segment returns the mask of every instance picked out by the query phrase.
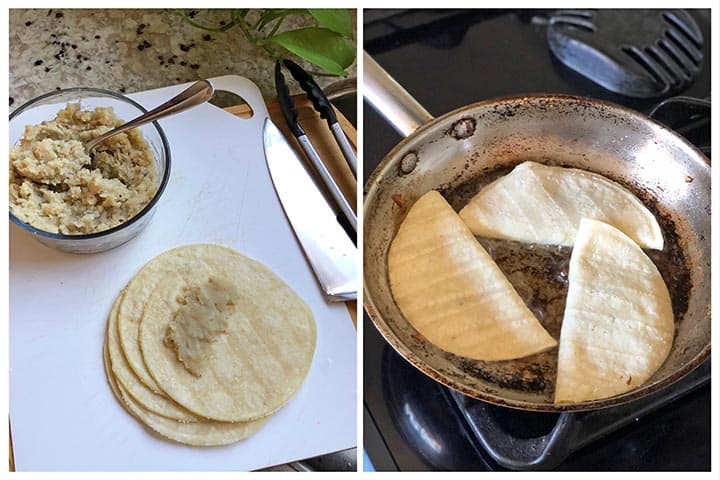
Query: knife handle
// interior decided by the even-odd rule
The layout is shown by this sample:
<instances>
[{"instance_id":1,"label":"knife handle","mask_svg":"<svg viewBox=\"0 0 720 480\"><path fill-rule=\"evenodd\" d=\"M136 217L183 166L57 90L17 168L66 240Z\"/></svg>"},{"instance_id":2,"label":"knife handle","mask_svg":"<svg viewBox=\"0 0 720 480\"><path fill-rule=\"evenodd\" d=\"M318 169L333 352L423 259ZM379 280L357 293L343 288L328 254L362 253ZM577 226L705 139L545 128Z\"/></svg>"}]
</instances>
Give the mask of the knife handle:
<instances>
[{"instance_id":1,"label":"knife handle","mask_svg":"<svg viewBox=\"0 0 720 480\"><path fill-rule=\"evenodd\" d=\"M298 113L281 70L281 65L279 61L276 61L275 70L275 85L281 110L288 126L293 134L296 138L306 134L299 122L298 121Z\"/></svg>"},{"instance_id":2,"label":"knife handle","mask_svg":"<svg viewBox=\"0 0 720 480\"><path fill-rule=\"evenodd\" d=\"M309 99L312 101L315 110L319 112L322 119L326 119L330 126L338 121L333 108L330 102L320 87L308 73L297 64L290 60L286 59L282 61L293 77L307 94Z\"/></svg>"}]
</instances>

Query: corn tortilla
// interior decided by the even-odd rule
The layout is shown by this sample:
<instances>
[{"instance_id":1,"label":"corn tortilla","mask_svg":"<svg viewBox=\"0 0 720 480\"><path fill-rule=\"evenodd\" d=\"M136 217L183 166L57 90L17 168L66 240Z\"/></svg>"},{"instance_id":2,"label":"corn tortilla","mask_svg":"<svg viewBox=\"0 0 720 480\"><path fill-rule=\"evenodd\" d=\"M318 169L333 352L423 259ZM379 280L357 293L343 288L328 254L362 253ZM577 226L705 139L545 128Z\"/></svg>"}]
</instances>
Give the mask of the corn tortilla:
<instances>
[{"instance_id":1,"label":"corn tortilla","mask_svg":"<svg viewBox=\"0 0 720 480\"><path fill-rule=\"evenodd\" d=\"M110 387L119 402L129 414L135 418L148 428L164 437L177 442L193 446L219 446L233 443L248 437L258 431L268 419L264 418L250 422L228 423L210 421L191 423L182 423L151 412L139 405L117 381L113 374L106 334L106 339L103 353L106 373Z\"/></svg>"},{"instance_id":2,"label":"corn tortilla","mask_svg":"<svg viewBox=\"0 0 720 480\"><path fill-rule=\"evenodd\" d=\"M670 296L662 277L653 262L632 239L613 226L595 220L583 219L579 228L569 267L569 286L559 345L557 380L554 403L559 404L603 399L624 393L645 383L663 363L671 350L674 334L674 319Z\"/></svg>"},{"instance_id":3,"label":"corn tortilla","mask_svg":"<svg viewBox=\"0 0 720 480\"><path fill-rule=\"evenodd\" d=\"M201 419L177 404L163 394L155 393L142 382L134 373L128 364L119 344L119 338L117 328L117 316L118 308L125 297L124 289L114 303L108 318L107 335L107 347L112 366L112 372L119 384L123 387L123 391L130 395L136 402L149 411L177 421L188 422L202 421Z\"/></svg>"},{"instance_id":4,"label":"corn tortilla","mask_svg":"<svg viewBox=\"0 0 720 480\"><path fill-rule=\"evenodd\" d=\"M146 264L130 281L125 289L125 298L119 307L118 314L118 329L120 345L130 367L143 384L156 394L164 394L147 370L140 352L138 335L143 309L154 286L165 278L174 275L174 269L179 267L178 259L191 260L196 250L196 246L187 246L170 250L156 257ZM175 262L171 265L165 262L169 258L174 258Z\"/></svg>"}]
</instances>

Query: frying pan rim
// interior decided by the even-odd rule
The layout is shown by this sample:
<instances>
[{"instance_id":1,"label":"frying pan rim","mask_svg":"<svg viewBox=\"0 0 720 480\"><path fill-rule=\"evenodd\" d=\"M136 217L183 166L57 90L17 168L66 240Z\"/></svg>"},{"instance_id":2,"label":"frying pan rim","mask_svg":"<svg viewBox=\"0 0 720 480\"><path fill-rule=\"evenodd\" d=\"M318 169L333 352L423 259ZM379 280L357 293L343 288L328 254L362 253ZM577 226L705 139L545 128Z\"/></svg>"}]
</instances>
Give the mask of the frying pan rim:
<instances>
[{"instance_id":1,"label":"frying pan rim","mask_svg":"<svg viewBox=\"0 0 720 480\"><path fill-rule=\"evenodd\" d=\"M466 387L419 359L415 353L400 340L382 318L370 294L365 269L363 269L363 306L371 320L386 341L409 363L434 380L459 392L464 395L501 406L527 411L548 412L577 412L601 409L624 404L650 395L676 382L697 368L709 357L711 349L711 341L682 368L655 382L609 398L560 405L535 403L522 400L510 399L485 392L478 392ZM696 157L704 161L705 167L710 168L710 161L701 151L681 135L640 112L608 101L574 95L556 94L529 93L506 96L483 100L460 107L435 118L421 126L388 151L368 179L364 188L363 221L368 214L368 199L381 186L378 181L381 172L387 171L387 164L397 156L398 152L413 144L427 130L434 129L449 118L460 117L463 112L469 112L479 108L517 104L526 101L538 101L582 103L609 109L631 118L648 123L667 132L684 146L692 151Z\"/></svg>"},{"instance_id":2,"label":"frying pan rim","mask_svg":"<svg viewBox=\"0 0 720 480\"><path fill-rule=\"evenodd\" d=\"M385 165L395 156L397 151L401 150L416 139L421 133L434 127L448 118L453 117L462 112L493 105L500 105L517 103L527 100L533 100L562 101L592 104L620 111L626 116L650 123L654 126L663 130L680 140L683 145L691 150L704 161L708 167L712 164L704 153L681 135L661 123L638 111L609 101L575 95L552 93L524 93L504 96L477 101L454 109L425 123L412 133L404 138L390 150L384 156L372 173L365 184L363 192L364 202L372 190L379 172L384 170ZM363 216L367 214L367 209L363 209Z\"/></svg>"}]
</instances>

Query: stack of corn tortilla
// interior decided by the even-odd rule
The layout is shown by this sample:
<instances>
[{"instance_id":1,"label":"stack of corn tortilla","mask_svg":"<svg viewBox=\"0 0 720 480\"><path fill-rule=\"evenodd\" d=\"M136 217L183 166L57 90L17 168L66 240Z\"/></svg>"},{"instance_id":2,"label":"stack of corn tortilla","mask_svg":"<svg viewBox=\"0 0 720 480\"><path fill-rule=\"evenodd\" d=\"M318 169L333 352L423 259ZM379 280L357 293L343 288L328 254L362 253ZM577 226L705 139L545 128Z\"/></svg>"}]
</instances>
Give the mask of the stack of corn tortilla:
<instances>
[{"instance_id":1,"label":"stack of corn tortilla","mask_svg":"<svg viewBox=\"0 0 720 480\"><path fill-rule=\"evenodd\" d=\"M198 244L175 248L160 255L143 267L119 294L109 314L104 353L106 374L112 390L124 408L143 424L166 438L190 445L207 446L233 443L251 435L299 389L308 373L316 345L316 325L310 309L291 288L265 266L231 249L215 245Z\"/></svg>"}]
</instances>

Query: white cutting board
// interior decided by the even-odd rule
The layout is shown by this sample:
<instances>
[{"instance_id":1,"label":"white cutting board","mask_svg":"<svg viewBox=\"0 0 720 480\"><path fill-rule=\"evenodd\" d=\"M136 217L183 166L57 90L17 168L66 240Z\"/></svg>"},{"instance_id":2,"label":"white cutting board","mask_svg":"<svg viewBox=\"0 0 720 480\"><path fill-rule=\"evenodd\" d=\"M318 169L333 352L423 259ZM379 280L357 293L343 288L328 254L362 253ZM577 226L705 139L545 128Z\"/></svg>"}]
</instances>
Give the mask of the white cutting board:
<instances>
[{"instance_id":1,"label":"white cutting board","mask_svg":"<svg viewBox=\"0 0 720 480\"><path fill-rule=\"evenodd\" d=\"M208 104L160 121L169 141L172 158L171 178L149 226L133 240L111 251L90 255L64 254L41 245L12 223L10 229L10 412L16 471L226 471L258 469L356 446L356 332L344 304L327 304L285 217L268 174L262 146L262 124L268 113L258 88L248 80L234 75L210 79L217 90L233 91L247 101L255 113L251 119L241 119ZM262 262L286 281L312 308L318 327L317 347L309 375L299 392L252 437L227 447L199 448L180 445L152 435L121 407L108 387L103 367L103 341L108 312L117 293L148 260L175 246L199 242L224 244ZM129 95L147 108L153 108L183 90L186 84Z\"/></svg>"}]
</instances>

